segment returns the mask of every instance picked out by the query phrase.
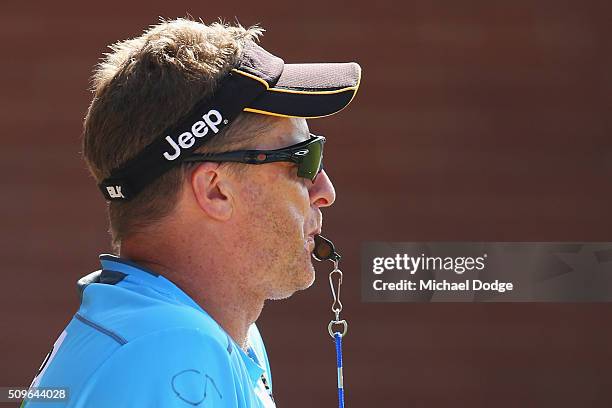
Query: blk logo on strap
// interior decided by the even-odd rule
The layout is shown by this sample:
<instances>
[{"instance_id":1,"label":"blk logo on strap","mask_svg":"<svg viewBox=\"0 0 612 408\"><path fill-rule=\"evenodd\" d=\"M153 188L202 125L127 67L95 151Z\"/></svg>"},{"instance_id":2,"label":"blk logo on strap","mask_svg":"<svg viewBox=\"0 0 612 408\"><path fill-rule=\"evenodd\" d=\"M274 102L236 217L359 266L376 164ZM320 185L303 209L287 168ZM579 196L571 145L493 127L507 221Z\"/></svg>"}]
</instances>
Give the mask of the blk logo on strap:
<instances>
[{"instance_id":1,"label":"blk logo on strap","mask_svg":"<svg viewBox=\"0 0 612 408\"><path fill-rule=\"evenodd\" d=\"M119 185L115 185L117 186L107 186L106 189L110 198L125 198L121 190L121 186Z\"/></svg>"}]
</instances>

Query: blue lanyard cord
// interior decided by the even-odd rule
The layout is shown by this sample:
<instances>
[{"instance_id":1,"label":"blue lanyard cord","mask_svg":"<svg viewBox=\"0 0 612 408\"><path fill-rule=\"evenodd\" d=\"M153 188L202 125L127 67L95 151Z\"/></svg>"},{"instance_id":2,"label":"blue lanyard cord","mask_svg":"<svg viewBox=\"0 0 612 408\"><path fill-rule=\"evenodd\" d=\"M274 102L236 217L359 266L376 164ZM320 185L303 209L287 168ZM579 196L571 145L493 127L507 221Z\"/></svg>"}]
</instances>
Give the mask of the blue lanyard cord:
<instances>
[{"instance_id":1,"label":"blue lanyard cord","mask_svg":"<svg viewBox=\"0 0 612 408\"><path fill-rule=\"evenodd\" d=\"M317 236L319 243L318 247L323 247L320 253L324 256L314 257L319 260L326 259L332 261L334 265L334 269L329 273L329 282L333 300L331 309L335 316L335 320L331 320L328 325L328 333L334 338L335 342L337 361L338 389L338 398L339 408L344 408L344 394L342 356L342 337L346 335L348 327L346 320L340 320L340 313L342 310L342 304L340 300L340 289L342 282L343 272L337 267L341 256L335 250L331 241L325 239L320 236ZM342 332L332 330L334 325L342 325ZM337 285L334 284L334 276L336 277ZM324 243L328 245L320 245Z\"/></svg>"},{"instance_id":2,"label":"blue lanyard cord","mask_svg":"<svg viewBox=\"0 0 612 408\"><path fill-rule=\"evenodd\" d=\"M344 397L343 378L342 355L342 336L340 332L335 332L334 335L336 349L337 361L338 386L338 394L339 408L344 408Z\"/></svg>"}]
</instances>

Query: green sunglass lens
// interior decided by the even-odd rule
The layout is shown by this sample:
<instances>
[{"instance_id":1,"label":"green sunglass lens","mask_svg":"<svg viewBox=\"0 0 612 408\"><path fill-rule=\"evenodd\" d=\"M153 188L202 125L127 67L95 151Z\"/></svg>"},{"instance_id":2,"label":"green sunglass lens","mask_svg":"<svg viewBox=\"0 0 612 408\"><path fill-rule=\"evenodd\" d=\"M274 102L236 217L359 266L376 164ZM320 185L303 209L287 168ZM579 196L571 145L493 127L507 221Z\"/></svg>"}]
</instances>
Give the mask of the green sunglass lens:
<instances>
[{"instance_id":1,"label":"green sunglass lens","mask_svg":"<svg viewBox=\"0 0 612 408\"><path fill-rule=\"evenodd\" d=\"M314 181L314 180L319 172L321 165L322 158L323 142L316 142L308 145L308 152L301 156L301 159L298 168L298 176L309 179Z\"/></svg>"}]
</instances>

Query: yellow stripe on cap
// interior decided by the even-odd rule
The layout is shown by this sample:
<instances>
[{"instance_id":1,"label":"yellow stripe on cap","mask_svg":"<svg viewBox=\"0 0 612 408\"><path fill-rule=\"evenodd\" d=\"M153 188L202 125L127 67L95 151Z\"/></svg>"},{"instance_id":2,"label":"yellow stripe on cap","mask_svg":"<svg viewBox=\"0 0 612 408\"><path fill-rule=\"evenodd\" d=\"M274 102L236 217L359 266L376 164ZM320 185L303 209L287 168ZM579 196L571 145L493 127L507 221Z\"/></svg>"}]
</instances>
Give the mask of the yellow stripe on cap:
<instances>
[{"instance_id":1,"label":"yellow stripe on cap","mask_svg":"<svg viewBox=\"0 0 612 408\"><path fill-rule=\"evenodd\" d=\"M270 88L266 90L268 91L281 92L285 93L298 94L311 94L316 95L331 94L335 94L358 89L358 83L356 86L348 87L336 90L331 90L311 91L295 90L280 88Z\"/></svg>"},{"instance_id":2,"label":"yellow stripe on cap","mask_svg":"<svg viewBox=\"0 0 612 408\"><path fill-rule=\"evenodd\" d=\"M244 108L243 111L248 112L272 116L287 118L297 118L312 119L325 117L330 116L338 112L343 109L345 108L343 106L343 108L335 112L326 115L316 116L308 116L288 115L267 111L251 108Z\"/></svg>"},{"instance_id":3,"label":"yellow stripe on cap","mask_svg":"<svg viewBox=\"0 0 612 408\"><path fill-rule=\"evenodd\" d=\"M266 90L269 90L270 88L268 82L261 78L257 77L257 76L234 68L232 71L242 75L258 81L263 84L266 88Z\"/></svg>"}]
</instances>

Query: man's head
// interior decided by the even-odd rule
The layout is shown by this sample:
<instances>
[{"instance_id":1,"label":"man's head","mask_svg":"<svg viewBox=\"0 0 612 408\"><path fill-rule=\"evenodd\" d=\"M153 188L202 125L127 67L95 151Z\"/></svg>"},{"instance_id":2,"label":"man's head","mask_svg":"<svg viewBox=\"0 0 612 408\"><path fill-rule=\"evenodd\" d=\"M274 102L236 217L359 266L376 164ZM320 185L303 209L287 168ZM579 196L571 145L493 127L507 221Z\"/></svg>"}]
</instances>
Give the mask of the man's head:
<instances>
[{"instance_id":1,"label":"man's head","mask_svg":"<svg viewBox=\"0 0 612 408\"><path fill-rule=\"evenodd\" d=\"M162 21L138 38L117 43L96 70L93 80L94 97L85 120L84 155L92 173L108 199L117 198L109 204L110 228L116 252L128 242L147 240L186 252L207 254L209 262L231 261L250 272L238 283L268 298L281 298L310 285L315 277L310 258L315 236L321 229L321 208L332 204L335 198L334 188L323 170L315 179L299 177L296 163L289 161L257 165L221 162L189 162L197 154L251 149L273 150L304 142L310 138L305 118L330 115L344 108L354 96L359 84L360 70L358 64L287 64L254 44L262 29L233 27L218 23L209 26L189 20ZM137 187L124 197L119 187ZM206 122L214 111L214 124Z\"/></svg>"},{"instance_id":2,"label":"man's head","mask_svg":"<svg viewBox=\"0 0 612 408\"><path fill-rule=\"evenodd\" d=\"M209 26L193 21L180 19L161 22L137 38L116 43L95 71L93 78L94 97L88 111L84 125L83 151L88 166L98 182L109 176L112 170L134 156L159 137L168 128L189 112L198 101L215 91L220 81L233 66L247 43L256 40L263 30L256 28L231 27L218 23ZM165 217L174 209L179 192L186 175L186 166L179 166L164 174L132 200L125 202L110 202L109 207L110 230L114 248L118 252L122 240L135 232L141 231ZM270 128L277 118L249 113L244 113L218 137L210 140L201 151L218 151L248 146L249 141Z\"/></svg>"}]
</instances>

